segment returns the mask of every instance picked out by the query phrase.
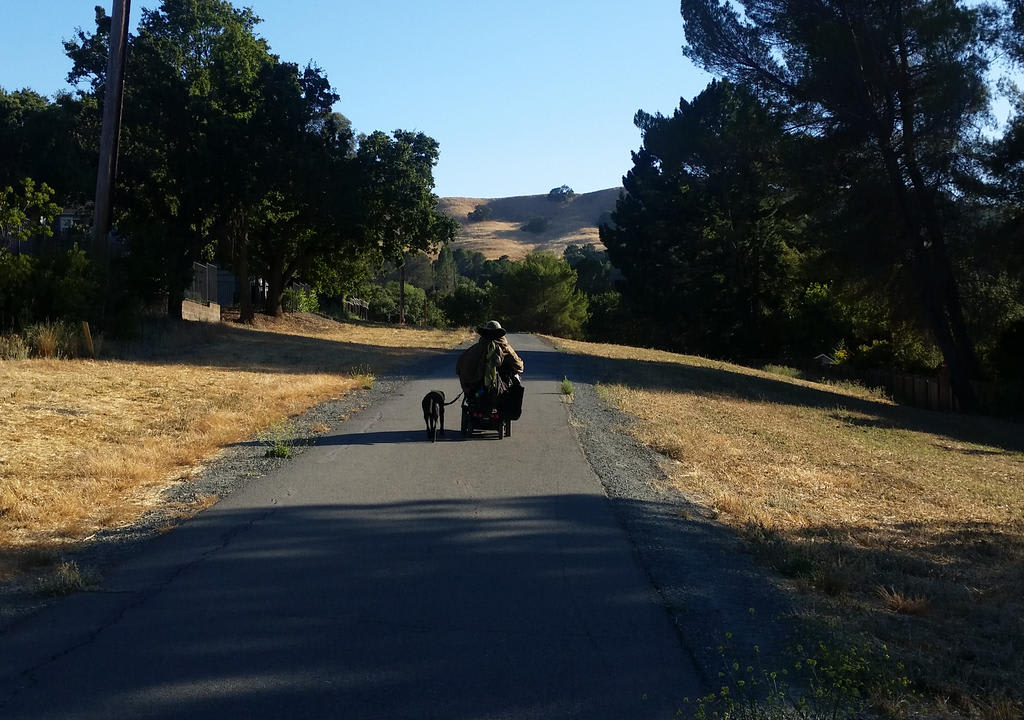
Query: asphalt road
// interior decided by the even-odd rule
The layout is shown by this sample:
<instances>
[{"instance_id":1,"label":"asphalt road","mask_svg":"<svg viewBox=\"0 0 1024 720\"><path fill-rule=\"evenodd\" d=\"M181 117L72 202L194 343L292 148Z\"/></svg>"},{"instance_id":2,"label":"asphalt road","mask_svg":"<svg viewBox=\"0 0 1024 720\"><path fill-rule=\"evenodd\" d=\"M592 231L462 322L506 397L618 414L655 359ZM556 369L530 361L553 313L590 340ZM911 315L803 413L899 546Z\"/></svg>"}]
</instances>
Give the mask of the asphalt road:
<instances>
[{"instance_id":1,"label":"asphalt road","mask_svg":"<svg viewBox=\"0 0 1024 720\"><path fill-rule=\"evenodd\" d=\"M0 717L5 718L496 718L671 718L685 697L700 692L699 673L578 444L559 390L565 359L531 336L510 338L526 363L526 407L510 438L498 440L495 431L469 439L460 437L458 403L448 408L446 436L426 443L419 400L433 387L455 395L454 353L422 367L396 394L360 413L285 466L228 497L107 573L99 590L69 597L0 635Z\"/></svg>"}]
</instances>

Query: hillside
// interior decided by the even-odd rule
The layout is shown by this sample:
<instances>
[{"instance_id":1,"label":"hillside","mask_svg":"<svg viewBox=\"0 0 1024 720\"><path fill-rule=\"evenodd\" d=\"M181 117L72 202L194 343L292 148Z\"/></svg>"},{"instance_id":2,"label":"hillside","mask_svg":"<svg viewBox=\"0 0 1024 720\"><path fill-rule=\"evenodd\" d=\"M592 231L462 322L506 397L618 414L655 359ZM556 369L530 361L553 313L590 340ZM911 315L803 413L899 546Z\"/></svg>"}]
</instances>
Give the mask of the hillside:
<instances>
[{"instance_id":1,"label":"hillside","mask_svg":"<svg viewBox=\"0 0 1024 720\"><path fill-rule=\"evenodd\" d=\"M461 222L462 231L452 246L480 252L491 260L507 254L511 259L520 259L534 250L548 250L561 255L567 245L592 243L601 246L597 226L601 215L614 209L620 187L576 195L571 202L559 203L548 199L546 194L492 199L456 197L440 199L439 208ZM488 220L473 222L467 217L479 204L491 209L492 215ZM547 222L546 230L538 233L522 231L521 226L536 218L544 218Z\"/></svg>"}]
</instances>

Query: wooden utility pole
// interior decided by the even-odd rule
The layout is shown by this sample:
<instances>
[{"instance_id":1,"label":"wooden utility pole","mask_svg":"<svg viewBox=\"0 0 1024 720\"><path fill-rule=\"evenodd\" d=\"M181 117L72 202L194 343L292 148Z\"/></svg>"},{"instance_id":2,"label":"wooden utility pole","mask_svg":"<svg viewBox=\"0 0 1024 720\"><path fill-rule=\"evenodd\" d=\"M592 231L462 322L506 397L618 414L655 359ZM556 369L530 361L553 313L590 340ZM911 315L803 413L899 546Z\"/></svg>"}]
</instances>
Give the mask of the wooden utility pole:
<instances>
[{"instance_id":1,"label":"wooden utility pole","mask_svg":"<svg viewBox=\"0 0 1024 720\"><path fill-rule=\"evenodd\" d=\"M95 197L94 220L95 241L98 252L105 262L109 259L108 235L111 230L113 186L116 175L118 147L123 103L123 94L127 54L127 48L130 8L130 0L113 0L113 5L101 135L99 162Z\"/></svg>"}]
</instances>

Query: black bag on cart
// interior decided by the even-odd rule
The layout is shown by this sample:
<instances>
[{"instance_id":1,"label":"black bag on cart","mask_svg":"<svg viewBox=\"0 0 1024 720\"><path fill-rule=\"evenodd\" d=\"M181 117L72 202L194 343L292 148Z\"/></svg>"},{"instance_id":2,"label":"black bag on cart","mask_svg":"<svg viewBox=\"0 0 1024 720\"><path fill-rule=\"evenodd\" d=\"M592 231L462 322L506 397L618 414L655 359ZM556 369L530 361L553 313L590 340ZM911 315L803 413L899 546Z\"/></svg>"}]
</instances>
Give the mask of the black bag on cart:
<instances>
[{"instance_id":1,"label":"black bag on cart","mask_svg":"<svg viewBox=\"0 0 1024 720\"><path fill-rule=\"evenodd\" d=\"M523 401L525 389L518 374L510 378L507 389L499 398L499 411L502 418L507 420L516 421L521 417Z\"/></svg>"}]
</instances>

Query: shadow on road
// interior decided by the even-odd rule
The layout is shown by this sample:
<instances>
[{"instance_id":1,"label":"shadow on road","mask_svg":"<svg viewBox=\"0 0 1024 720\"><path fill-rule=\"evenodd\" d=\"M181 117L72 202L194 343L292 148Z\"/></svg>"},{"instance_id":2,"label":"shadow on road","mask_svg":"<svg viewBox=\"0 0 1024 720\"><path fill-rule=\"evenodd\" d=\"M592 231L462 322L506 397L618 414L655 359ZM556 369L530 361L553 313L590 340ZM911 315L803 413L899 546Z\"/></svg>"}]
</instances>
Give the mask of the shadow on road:
<instances>
[{"instance_id":1,"label":"shadow on road","mask_svg":"<svg viewBox=\"0 0 1024 720\"><path fill-rule=\"evenodd\" d=\"M79 594L36 620L49 631L65 626L90 635L78 618L97 603L120 604L110 610L114 620L65 655L44 662L30 677L5 672L0 678L0 713L5 717L105 717L115 707L119 716L171 717L550 718L671 717L683 698L701 689L695 674L614 522L609 522L606 498L598 495L559 495L508 499L287 507L249 511L210 511L154 542L130 567L109 576L105 594ZM40 637L21 632L0 636L1 655L31 663ZM12 696L15 685L30 684Z\"/></svg>"}]
</instances>

